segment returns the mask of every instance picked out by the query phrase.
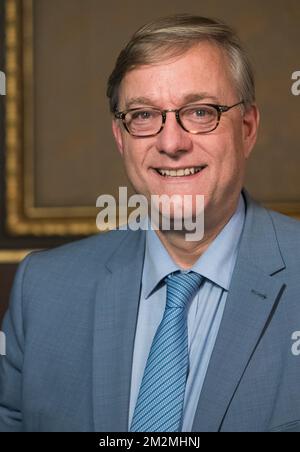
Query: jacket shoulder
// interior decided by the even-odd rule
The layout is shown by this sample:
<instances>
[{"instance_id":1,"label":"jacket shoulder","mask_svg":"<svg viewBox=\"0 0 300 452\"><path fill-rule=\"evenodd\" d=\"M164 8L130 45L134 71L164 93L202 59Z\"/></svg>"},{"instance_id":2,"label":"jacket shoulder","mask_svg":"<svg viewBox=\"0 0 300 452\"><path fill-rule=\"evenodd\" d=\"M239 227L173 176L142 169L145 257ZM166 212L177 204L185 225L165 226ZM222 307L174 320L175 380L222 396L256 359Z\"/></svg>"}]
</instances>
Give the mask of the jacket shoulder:
<instances>
[{"instance_id":1,"label":"jacket shoulder","mask_svg":"<svg viewBox=\"0 0 300 452\"><path fill-rule=\"evenodd\" d=\"M72 242L52 249L35 251L29 254L20 264L18 273L22 273L24 278L26 290L26 280L31 287L44 285L48 285L52 283L67 282L71 283L80 281L92 283L97 279L101 270L109 258L121 245L132 231L124 231L114 230Z\"/></svg>"},{"instance_id":2,"label":"jacket shoulder","mask_svg":"<svg viewBox=\"0 0 300 452\"><path fill-rule=\"evenodd\" d=\"M282 254L285 259L295 259L299 265L300 257L300 221L296 219L271 210L266 210L269 214L273 224L276 235Z\"/></svg>"},{"instance_id":3,"label":"jacket shoulder","mask_svg":"<svg viewBox=\"0 0 300 452\"><path fill-rule=\"evenodd\" d=\"M276 231L283 238L285 237L287 241L295 241L295 238L299 240L300 236L300 221L292 217L276 212L272 210L267 210L271 218Z\"/></svg>"},{"instance_id":4,"label":"jacket shoulder","mask_svg":"<svg viewBox=\"0 0 300 452\"><path fill-rule=\"evenodd\" d=\"M119 245L125 238L128 231L113 230L108 232L102 233L68 243L51 249L34 251L29 255L31 259L39 261L39 263L55 261L57 263L61 261L75 262L84 258L87 258L91 261L103 261L112 253L113 249Z\"/></svg>"}]
</instances>

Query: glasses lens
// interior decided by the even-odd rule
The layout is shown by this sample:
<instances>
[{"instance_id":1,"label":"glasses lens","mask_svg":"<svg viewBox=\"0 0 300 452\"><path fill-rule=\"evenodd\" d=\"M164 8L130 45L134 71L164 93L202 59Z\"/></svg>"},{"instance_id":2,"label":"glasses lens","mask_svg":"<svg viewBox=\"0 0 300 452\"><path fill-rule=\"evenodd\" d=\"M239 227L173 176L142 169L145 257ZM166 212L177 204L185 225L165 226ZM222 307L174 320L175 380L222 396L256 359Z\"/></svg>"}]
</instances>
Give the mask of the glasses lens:
<instances>
[{"instance_id":1,"label":"glasses lens","mask_svg":"<svg viewBox=\"0 0 300 452\"><path fill-rule=\"evenodd\" d=\"M185 129L192 133L202 133L207 132L212 130L216 127L218 120L218 111L213 107L206 105L197 105L184 108L180 111L180 118L181 122Z\"/></svg>"},{"instance_id":2,"label":"glasses lens","mask_svg":"<svg viewBox=\"0 0 300 452\"><path fill-rule=\"evenodd\" d=\"M138 136L145 136L155 134L160 130L162 123L162 116L160 111L150 108L142 108L129 111L125 116L125 122L127 127L131 134Z\"/></svg>"}]
</instances>

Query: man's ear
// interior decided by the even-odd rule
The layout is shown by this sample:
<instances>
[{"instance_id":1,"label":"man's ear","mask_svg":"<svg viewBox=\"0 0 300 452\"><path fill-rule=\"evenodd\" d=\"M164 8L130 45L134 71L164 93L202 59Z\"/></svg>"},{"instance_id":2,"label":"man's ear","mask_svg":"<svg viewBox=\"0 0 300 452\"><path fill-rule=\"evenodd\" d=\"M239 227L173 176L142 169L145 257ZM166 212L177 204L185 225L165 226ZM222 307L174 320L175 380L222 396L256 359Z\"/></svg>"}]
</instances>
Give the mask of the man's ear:
<instances>
[{"instance_id":1,"label":"man's ear","mask_svg":"<svg viewBox=\"0 0 300 452\"><path fill-rule=\"evenodd\" d=\"M113 118L112 123L112 129L115 140L119 151L122 156L123 154L123 145L122 132L119 124L117 120Z\"/></svg>"},{"instance_id":2,"label":"man's ear","mask_svg":"<svg viewBox=\"0 0 300 452\"><path fill-rule=\"evenodd\" d=\"M243 116L243 130L244 150L244 154L246 159L248 159L257 139L259 124L260 118L260 114L257 105L253 104L250 108L246 109Z\"/></svg>"}]
</instances>

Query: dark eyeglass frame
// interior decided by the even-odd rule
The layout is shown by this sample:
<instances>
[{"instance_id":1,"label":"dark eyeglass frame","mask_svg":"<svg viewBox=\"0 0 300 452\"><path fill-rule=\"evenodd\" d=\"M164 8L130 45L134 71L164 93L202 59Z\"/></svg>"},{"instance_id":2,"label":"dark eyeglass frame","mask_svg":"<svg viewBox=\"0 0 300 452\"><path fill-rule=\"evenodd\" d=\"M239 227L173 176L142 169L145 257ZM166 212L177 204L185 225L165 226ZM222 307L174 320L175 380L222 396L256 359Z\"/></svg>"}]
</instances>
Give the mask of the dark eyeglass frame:
<instances>
[{"instance_id":1,"label":"dark eyeglass frame","mask_svg":"<svg viewBox=\"0 0 300 452\"><path fill-rule=\"evenodd\" d=\"M187 132L193 134L206 134L211 132L215 130L219 125L222 114L239 105L244 104L244 99L230 106L207 103L196 104L203 107L208 106L214 108L217 112L217 121L215 126L211 129L207 131L203 132L192 132L185 128L180 118L180 113L183 109L188 108L188 104L178 109L171 109L161 110L157 108L147 107L143 107L146 108L152 108L153 110L160 111L162 118L162 124L160 129L156 133L147 135L138 135L131 133L129 129L125 120L126 115L131 112L138 111L144 108L142 107L134 108L123 111L115 111L114 114L115 118L122 120L125 130L132 136L140 138L146 138L155 136L159 134L163 129L166 121L167 113L174 112L177 121L180 126Z\"/></svg>"}]
</instances>

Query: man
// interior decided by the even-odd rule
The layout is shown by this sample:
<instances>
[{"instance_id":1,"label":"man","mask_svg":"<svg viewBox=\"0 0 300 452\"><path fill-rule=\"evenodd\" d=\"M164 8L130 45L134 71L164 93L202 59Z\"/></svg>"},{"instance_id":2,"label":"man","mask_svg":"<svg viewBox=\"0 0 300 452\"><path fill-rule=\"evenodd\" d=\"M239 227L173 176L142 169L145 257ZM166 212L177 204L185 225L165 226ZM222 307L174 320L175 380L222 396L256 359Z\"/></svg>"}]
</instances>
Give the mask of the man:
<instances>
[{"instance_id":1,"label":"man","mask_svg":"<svg viewBox=\"0 0 300 452\"><path fill-rule=\"evenodd\" d=\"M7 338L7 356L0 361L0 431L300 431L300 361L292 338L300 328L300 308L299 301L300 227L297 221L260 207L242 190L246 162L256 141L259 115L255 100L253 76L247 57L234 33L226 25L205 18L183 15L158 20L140 29L121 53L107 85L113 119L113 132L127 172L135 191L150 200L152 195L204 195L204 237L199 241L186 241L185 230L113 231L45 252L33 253L20 265L3 328ZM196 212L196 204L192 205L192 217Z\"/></svg>"}]
</instances>

